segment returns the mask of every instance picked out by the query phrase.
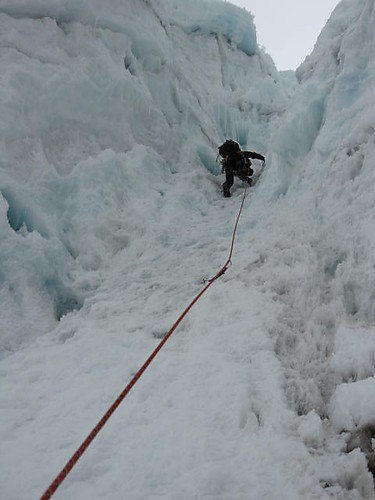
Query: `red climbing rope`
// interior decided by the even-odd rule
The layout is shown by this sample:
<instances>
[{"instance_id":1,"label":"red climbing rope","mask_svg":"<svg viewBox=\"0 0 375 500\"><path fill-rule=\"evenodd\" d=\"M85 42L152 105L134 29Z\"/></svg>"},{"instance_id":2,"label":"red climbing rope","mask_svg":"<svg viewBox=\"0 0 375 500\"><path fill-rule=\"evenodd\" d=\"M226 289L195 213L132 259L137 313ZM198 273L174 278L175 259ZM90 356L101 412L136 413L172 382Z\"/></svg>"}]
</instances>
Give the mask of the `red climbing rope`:
<instances>
[{"instance_id":1,"label":"red climbing rope","mask_svg":"<svg viewBox=\"0 0 375 500\"><path fill-rule=\"evenodd\" d=\"M229 256L226 262L213 278L208 281L205 287L201 290L187 307L161 341L153 352L132 379L104 415L63 468L41 497L41 500L46 500L52 497L52 496L85 451L108 420L146 370L166 342L189 311L200 298L215 281L224 274L230 265L233 252L235 237L239 220L245 201L248 183L246 181L241 206L236 221L233 233Z\"/></svg>"}]
</instances>

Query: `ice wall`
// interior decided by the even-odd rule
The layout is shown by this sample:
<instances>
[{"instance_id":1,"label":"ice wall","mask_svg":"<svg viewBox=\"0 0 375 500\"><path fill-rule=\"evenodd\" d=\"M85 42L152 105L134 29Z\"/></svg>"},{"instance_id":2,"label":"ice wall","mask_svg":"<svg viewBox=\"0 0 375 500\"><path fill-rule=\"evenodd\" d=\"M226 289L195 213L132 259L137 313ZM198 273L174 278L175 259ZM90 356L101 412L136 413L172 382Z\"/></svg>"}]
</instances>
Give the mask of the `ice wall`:
<instances>
[{"instance_id":1,"label":"ice wall","mask_svg":"<svg viewBox=\"0 0 375 500\"><path fill-rule=\"evenodd\" d=\"M337 242L336 259L328 266L334 275L338 266L352 254L352 278L348 278L350 292L342 292L345 297L345 308L350 315L359 316L365 321L374 322L373 294L369 293L369 283L375 279L366 267L373 261L371 247L374 206L372 193L375 180L375 174L372 164L375 151L375 94L374 90L375 72L375 37L372 27L375 22L375 9L372 1L364 0L357 2L343 0L337 7L318 39L313 52L297 70L300 85L294 97L292 105L271 140L274 175L279 174L280 192L291 190L296 199L307 199L306 192L311 197L312 211L321 230L326 232L328 237L321 241Z\"/></svg>"},{"instance_id":2,"label":"ice wall","mask_svg":"<svg viewBox=\"0 0 375 500\"><path fill-rule=\"evenodd\" d=\"M296 165L312 151L317 155L316 175L323 178L327 175L326 160L331 160L346 148L348 151L366 141L373 134L374 112L374 91L373 87L374 63L373 49L374 45L374 37L372 26L374 19L373 3L363 0L356 2L344 0L337 6L318 39L312 53L297 70L296 75L301 84L283 125L273 139L273 149L286 165L283 174L290 172L289 166ZM352 176L356 168L352 157Z\"/></svg>"},{"instance_id":3,"label":"ice wall","mask_svg":"<svg viewBox=\"0 0 375 500\"><path fill-rule=\"evenodd\" d=\"M173 172L190 168L205 169L217 175L216 148L226 137L236 138L242 145L265 152L271 124L284 111L289 99L288 86L278 75L272 62L257 46L255 29L251 14L229 4L175 1L113 0L107 5L100 1L42 0L0 0L1 85L0 96L0 180L2 231L1 262L1 333L4 351L9 352L28 339L49 329L63 315L80 306L101 279L102 271L116 252L128 247L135 234L142 233L142 213L129 209L137 197L150 200L153 212Z\"/></svg>"},{"instance_id":4,"label":"ice wall","mask_svg":"<svg viewBox=\"0 0 375 500\"><path fill-rule=\"evenodd\" d=\"M313 52L296 71L300 84L290 107L270 140L271 159L266 181L260 186L256 193L273 201L271 227L278 228L272 259L281 264L273 279L269 279L267 286L276 293L285 307L280 317L276 348L287 374L286 393L298 412L318 411L324 419L328 415L337 431L357 433L356 445L348 443L349 452L363 440L369 464L374 463L368 435L374 437L374 420L371 402L375 378L374 351L375 299L375 255L374 251L375 189L375 86L375 6L372 0L343 0L336 8L318 39ZM293 241L292 261L288 250ZM263 217L263 225L269 225Z\"/></svg>"}]
</instances>

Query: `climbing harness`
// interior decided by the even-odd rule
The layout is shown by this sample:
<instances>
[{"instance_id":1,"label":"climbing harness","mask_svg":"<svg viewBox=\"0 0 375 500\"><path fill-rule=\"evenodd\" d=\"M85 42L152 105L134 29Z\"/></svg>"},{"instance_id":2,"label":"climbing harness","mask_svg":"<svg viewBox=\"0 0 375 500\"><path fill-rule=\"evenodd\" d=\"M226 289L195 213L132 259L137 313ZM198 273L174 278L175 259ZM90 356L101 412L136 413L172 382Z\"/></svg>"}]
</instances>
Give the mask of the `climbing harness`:
<instances>
[{"instance_id":1,"label":"climbing harness","mask_svg":"<svg viewBox=\"0 0 375 500\"><path fill-rule=\"evenodd\" d=\"M250 173L250 166L245 184L241 205L237 217L232 237L230 252L227 260L224 264L212 279L205 281L206 285L195 297L166 334L152 353L111 406L105 414L82 443L41 497L41 500L46 500L52 497L52 496L85 451L108 420L146 370L161 349L193 306L216 280L222 276L230 266L233 252L236 232L246 196L248 184L247 180Z\"/></svg>"}]
</instances>

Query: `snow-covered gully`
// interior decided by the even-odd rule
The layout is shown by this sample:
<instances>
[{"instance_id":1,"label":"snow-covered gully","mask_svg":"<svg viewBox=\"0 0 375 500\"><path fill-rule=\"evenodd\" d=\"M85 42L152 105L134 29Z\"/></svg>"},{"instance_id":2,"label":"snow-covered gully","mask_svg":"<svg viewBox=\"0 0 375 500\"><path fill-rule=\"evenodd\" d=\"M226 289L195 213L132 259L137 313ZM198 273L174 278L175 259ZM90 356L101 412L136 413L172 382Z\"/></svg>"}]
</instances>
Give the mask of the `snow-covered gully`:
<instances>
[{"instance_id":1,"label":"snow-covered gully","mask_svg":"<svg viewBox=\"0 0 375 500\"><path fill-rule=\"evenodd\" d=\"M243 148L266 155L266 165L256 185L249 189L237 233L231 266L189 313L54 495L62 499L255 500L374 499L375 407L375 241L374 237L375 75L374 0L341 0L321 34L313 51L296 72L279 73L258 43L252 16L226 2L167 0L111 0L110 7L99 0L0 0L0 362L0 498L15 500L38 498L149 356L186 306L225 262L244 186L237 179L230 198L223 198L216 147L228 137L237 140ZM253 167L258 173L263 165L254 159Z\"/></svg>"}]
</instances>

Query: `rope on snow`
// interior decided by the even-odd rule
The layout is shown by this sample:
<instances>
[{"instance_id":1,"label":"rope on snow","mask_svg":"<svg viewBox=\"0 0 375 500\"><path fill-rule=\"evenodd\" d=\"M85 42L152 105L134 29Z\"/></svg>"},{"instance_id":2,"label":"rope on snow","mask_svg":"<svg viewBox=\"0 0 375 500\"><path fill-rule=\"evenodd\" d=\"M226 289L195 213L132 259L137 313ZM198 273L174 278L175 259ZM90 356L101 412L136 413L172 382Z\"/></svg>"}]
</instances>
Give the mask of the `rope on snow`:
<instances>
[{"instance_id":1,"label":"rope on snow","mask_svg":"<svg viewBox=\"0 0 375 500\"><path fill-rule=\"evenodd\" d=\"M46 500L52 497L56 490L67 476L99 432L130 391L146 370L163 346L171 336L181 322L190 310L195 304L214 282L222 276L230 266L233 252L236 233L240 217L242 212L247 191L248 183L246 178L241 205L238 213L233 232L230 252L227 260L213 278L208 281L204 288L200 291L186 308L149 357L134 376L105 414L82 443L44 493L40 500ZM248 171L247 179L250 172Z\"/></svg>"}]
</instances>

